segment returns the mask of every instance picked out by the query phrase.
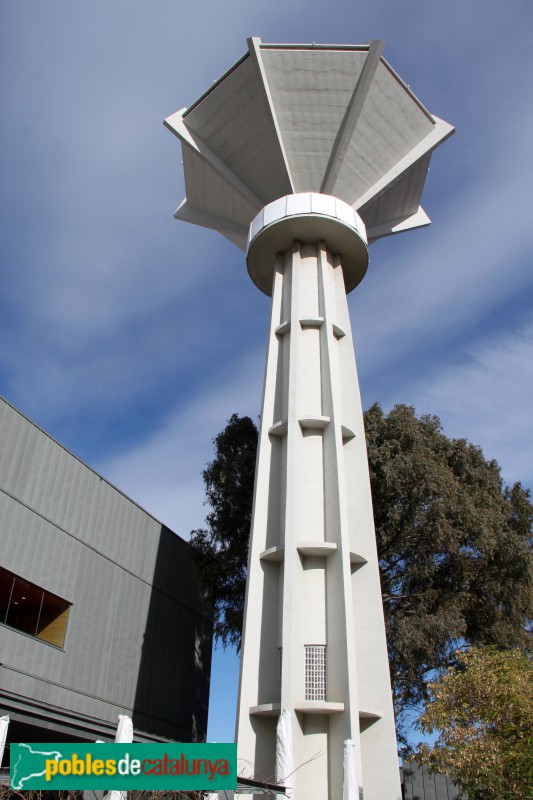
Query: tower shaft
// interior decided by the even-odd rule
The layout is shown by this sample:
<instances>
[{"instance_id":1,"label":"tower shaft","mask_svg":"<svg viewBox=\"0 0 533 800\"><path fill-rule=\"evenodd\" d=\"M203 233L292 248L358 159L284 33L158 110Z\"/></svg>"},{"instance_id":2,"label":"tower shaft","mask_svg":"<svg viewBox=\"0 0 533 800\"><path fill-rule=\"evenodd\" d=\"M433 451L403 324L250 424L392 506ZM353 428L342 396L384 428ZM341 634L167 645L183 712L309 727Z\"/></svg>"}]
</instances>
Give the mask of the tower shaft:
<instances>
[{"instance_id":1,"label":"tower shaft","mask_svg":"<svg viewBox=\"0 0 533 800\"><path fill-rule=\"evenodd\" d=\"M326 239L316 242L295 241L275 258L272 287L272 307L256 477L243 640L237 728L238 753L246 772L267 780L289 778L275 774L276 724L282 707L292 712L295 775L290 777L297 800L340 800L343 790L343 742L349 738L355 742L356 772L366 800L397 800L401 796L390 683L363 422L345 288L345 277L336 234L328 241L328 231L322 230Z\"/></svg>"}]
</instances>

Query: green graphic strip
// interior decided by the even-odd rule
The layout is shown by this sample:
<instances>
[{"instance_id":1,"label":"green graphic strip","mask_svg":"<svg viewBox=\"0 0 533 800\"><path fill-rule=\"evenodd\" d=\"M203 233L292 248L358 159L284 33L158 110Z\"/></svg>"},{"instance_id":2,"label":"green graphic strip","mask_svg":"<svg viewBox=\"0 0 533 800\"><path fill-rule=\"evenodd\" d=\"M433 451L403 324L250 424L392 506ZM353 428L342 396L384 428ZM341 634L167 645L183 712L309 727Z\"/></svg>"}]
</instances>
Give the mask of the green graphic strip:
<instances>
[{"instance_id":1,"label":"green graphic strip","mask_svg":"<svg viewBox=\"0 0 533 800\"><path fill-rule=\"evenodd\" d=\"M140 744L95 743L91 744L20 744L11 744L11 757L10 780L12 790L47 789L84 790L88 789L119 790L141 789L162 790L203 790L236 789L237 782L236 753L236 744Z\"/></svg>"}]
</instances>

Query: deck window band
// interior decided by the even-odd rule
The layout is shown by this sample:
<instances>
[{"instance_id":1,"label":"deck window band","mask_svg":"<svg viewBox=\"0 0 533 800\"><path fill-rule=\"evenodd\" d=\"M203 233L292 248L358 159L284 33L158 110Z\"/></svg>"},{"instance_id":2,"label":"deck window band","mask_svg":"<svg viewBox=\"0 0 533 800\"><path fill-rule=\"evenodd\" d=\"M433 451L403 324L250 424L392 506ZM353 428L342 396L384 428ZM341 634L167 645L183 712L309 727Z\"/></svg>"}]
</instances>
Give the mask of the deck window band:
<instances>
[{"instance_id":1,"label":"deck window band","mask_svg":"<svg viewBox=\"0 0 533 800\"><path fill-rule=\"evenodd\" d=\"M0 622L7 626L58 647L63 647L71 604L65 600L0 566Z\"/></svg>"}]
</instances>

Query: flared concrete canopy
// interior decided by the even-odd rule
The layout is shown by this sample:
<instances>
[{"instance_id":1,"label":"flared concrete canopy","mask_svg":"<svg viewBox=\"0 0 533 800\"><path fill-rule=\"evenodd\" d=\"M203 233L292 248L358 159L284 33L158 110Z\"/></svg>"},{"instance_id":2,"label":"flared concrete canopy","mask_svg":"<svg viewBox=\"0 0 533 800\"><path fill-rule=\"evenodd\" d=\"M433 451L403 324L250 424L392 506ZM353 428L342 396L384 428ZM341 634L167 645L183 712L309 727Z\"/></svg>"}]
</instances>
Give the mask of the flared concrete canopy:
<instances>
[{"instance_id":1,"label":"flared concrete canopy","mask_svg":"<svg viewBox=\"0 0 533 800\"><path fill-rule=\"evenodd\" d=\"M432 151L454 131L452 126L429 113L381 56L383 43L377 41L364 45L296 45L266 44L255 38L248 40L249 52L191 106L165 119L165 125L181 139L187 196L176 212L176 218L218 230L245 250L249 223L264 205L288 194L311 191L334 195L350 204L364 220L370 240L430 223L419 205Z\"/></svg>"}]
</instances>

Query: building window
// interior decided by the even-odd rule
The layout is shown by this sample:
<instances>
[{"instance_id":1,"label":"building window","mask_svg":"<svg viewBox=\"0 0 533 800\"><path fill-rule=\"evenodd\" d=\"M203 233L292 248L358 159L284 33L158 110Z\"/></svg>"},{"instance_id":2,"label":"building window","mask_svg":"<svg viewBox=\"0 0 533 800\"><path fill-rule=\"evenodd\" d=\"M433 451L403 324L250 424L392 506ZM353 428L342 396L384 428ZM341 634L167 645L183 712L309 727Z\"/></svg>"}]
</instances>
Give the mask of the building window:
<instances>
[{"instance_id":1,"label":"building window","mask_svg":"<svg viewBox=\"0 0 533 800\"><path fill-rule=\"evenodd\" d=\"M0 568L0 622L8 626L40 639L58 647L63 647L70 606L70 603L1 567Z\"/></svg>"},{"instance_id":2,"label":"building window","mask_svg":"<svg viewBox=\"0 0 533 800\"><path fill-rule=\"evenodd\" d=\"M305 645L305 700L312 700L325 701L326 697L326 645Z\"/></svg>"}]
</instances>

